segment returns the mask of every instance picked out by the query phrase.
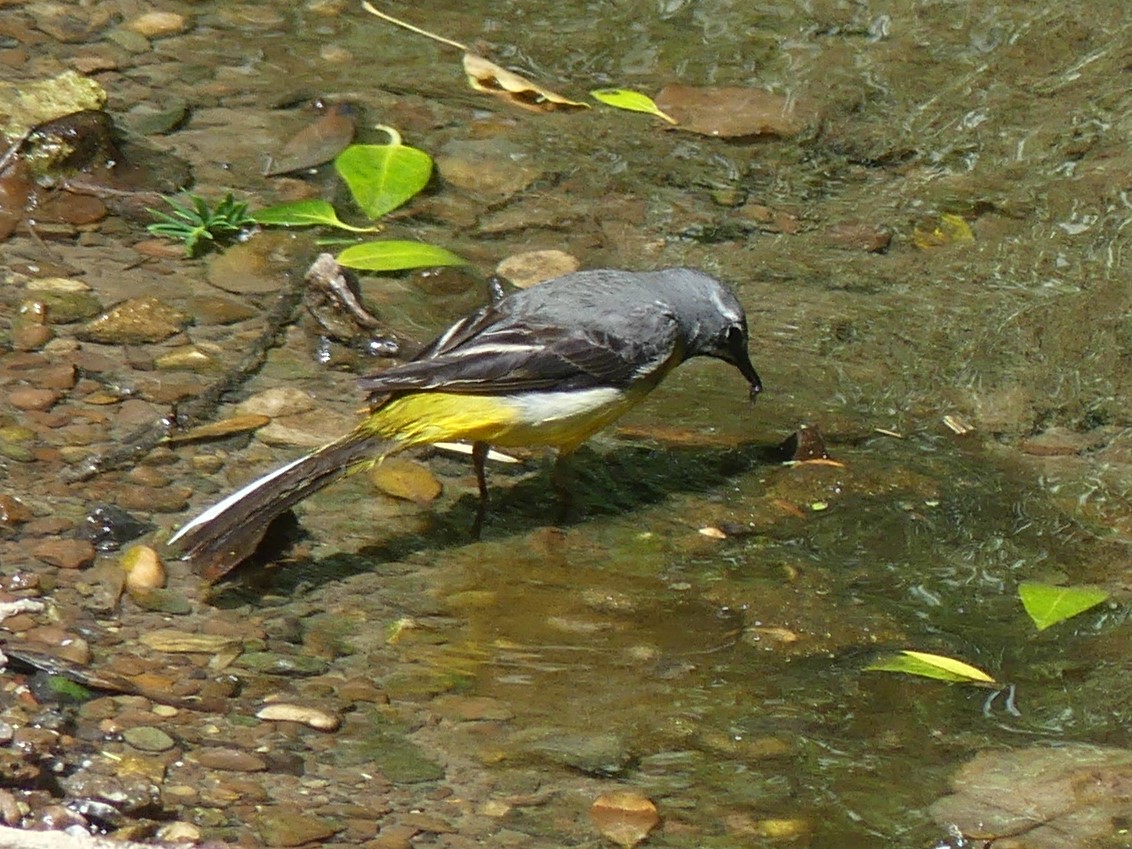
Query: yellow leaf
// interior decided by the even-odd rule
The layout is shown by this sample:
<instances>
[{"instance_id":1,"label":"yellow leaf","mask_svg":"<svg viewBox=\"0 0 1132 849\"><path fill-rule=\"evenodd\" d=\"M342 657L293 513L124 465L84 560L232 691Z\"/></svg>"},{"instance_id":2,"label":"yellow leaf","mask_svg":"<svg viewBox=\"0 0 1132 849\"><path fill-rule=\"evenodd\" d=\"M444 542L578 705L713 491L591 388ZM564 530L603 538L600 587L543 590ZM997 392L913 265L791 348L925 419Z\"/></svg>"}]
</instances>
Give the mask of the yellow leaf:
<instances>
[{"instance_id":1,"label":"yellow leaf","mask_svg":"<svg viewBox=\"0 0 1132 849\"><path fill-rule=\"evenodd\" d=\"M902 650L898 655L878 660L866 667L866 671L883 671L900 672L957 683L995 684L994 679L978 668L950 657L911 650Z\"/></svg>"},{"instance_id":2,"label":"yellow leaf","mask_svg":"<svg viewBox=\"0 0 1132 849\"><path fill-rule=\"evenodd\" d=\"M636 91L625 89L598 89L590 91L590 95L595 99L607 105L623 110L640 112L651 114L664 120L673 125L678 124L678 121L660 109L655 102L648 96Z\"/></svg>"},{"instance_id":3,"label":"yellow leaf","mask_svg":"<svg viewBox=\"0 0 1132 849\"><path fill-rule=\"evenodd\" d=\"M934 228L930 230L918 226L913 233L913 243L918 247L925 250L944 246L949 244L970 242L974 242L974 235L969 225L961 216L947 213L941 215L938 222Z\"/></svg>"},{"instance_id":4,"label":"yellow leaf","mask_svg":"<svg viewBox=\"0 0 1132 849\"><path fill-rule=\"evenodd\" d=\"M492 62L474 53L466 52L463 58L463 65L469 84L473 89L495 95L519 107L530 111L545 112L561 110L591 109L588 104L572 101Z\"/></svg>"}]
</instances>

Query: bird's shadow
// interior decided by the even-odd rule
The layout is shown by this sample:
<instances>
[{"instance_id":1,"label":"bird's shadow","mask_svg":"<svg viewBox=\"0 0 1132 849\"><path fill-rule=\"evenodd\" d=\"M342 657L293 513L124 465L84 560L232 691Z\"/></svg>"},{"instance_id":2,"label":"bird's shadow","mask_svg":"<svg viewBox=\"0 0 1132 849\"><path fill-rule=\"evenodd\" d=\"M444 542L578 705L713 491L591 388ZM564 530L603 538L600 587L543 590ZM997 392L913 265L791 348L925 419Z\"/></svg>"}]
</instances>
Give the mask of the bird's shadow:
<instances>
[{"instance_id":1,"label":"bird's shadow","mask_svg":"<svg viewBox=\"0 0 1132 849\"><path fill-rule=\"evenodd\" d=\"M510 473L493 469L489 479L490 503L481 538L489 540L522 535L545 526L572 527L598 516L630 513L659 503L676 494L709 492L757 466L783 462L783 446L747 443L731 447L666 447L627 445L600 453L585 447L569 459L567 479L572 501L565 511L545 466L534 472L529 465ZM323 558L289 555L289 550L304 534L294 514L288 512L274 520L257 551L211 588L208 601L219 608L244 605L265 593L292 596L361 573L374 571L376 563L402 561L420 551L456 548L475 541L471 531L478 499L468 493L434 514L428 532L397 533L349 553L339 552Z\"/></svg>"}]
</instances>

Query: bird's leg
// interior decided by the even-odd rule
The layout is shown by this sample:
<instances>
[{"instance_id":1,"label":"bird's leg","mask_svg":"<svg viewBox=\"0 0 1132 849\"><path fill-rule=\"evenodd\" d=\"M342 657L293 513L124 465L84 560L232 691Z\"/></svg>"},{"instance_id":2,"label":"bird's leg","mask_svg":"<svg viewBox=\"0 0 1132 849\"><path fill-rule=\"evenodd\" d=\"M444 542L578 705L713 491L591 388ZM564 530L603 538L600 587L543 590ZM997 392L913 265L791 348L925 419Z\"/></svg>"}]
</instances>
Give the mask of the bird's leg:
<instances>
[{"instance_id":1,"label":"bird's leg","mask_svg":"<svg viewBox=\"0 0 1132 849\"><path fill-rule=\"evenodd\" d=\"M558 507L557 521L560 525L568 520L573 506L573 497L570 486L571 480L568 459L572 452L564 450L559 450L551 474L551 483L559 502Z\"/></svg>"},{"instance_id":2,"label":"bird's leg","mask_svg":"<svg viewBox=\"0 0 1132 849\"><path fill-rule=\"evenodd\" d=\"M474 539L479 540L488 505L488 494L485 469L485 462L491 446L485 442L477 441L473 443L472 452L473 465L478 488L479 500L475 517L472 528L472 535Z\"/></svg>"}]
</instances>

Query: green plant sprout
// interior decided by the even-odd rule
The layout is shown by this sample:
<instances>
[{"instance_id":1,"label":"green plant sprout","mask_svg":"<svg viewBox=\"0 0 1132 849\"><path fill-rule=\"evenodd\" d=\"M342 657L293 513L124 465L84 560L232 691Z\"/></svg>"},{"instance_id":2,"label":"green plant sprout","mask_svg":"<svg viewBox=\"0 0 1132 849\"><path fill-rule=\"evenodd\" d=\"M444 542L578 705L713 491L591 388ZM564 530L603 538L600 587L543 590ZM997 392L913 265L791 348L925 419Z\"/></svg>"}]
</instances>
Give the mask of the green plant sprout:
<instances>
[{"instance_id":1,"label":"green plant sprout","mask_svg":"<svg viewBox=\"0 0 1132 849\"><path fill-rule=\"evenodd\" d=\"M249 214L247 204L237 203L230 192L213 210L199 197L190 194L191 208L166 199L173 209L172 214L149 210L159 221L146 227L150 233L185 242L187 257L193 257L202 240L218 241L250 225L293 227L323 226L360 234L380 231L380 225L361 227L341 221L331 203L318 198L279 203ZM356 206L374 223L424 190L432 175L434 161L423 151L403 144L400 134L392 127L377 125L377 129L390 136L387 144L354 144L343 150L335 159L335 170L347 187ZM340 265L361 270L390 271L432 266L455 266L467 264L466 260L443 248L419 242L399 240L380 240L354 244L340 252L336 258Z\"/></svg>"},{"instance_id":2,"label":"green plant sprout","mask_svg":"<svg viewBox=\"0 0 1132 849\"><path fill-rule=\"evenodd\" d=\"M150 234L184 242L186 257L194 257L203 240L214 242L222 241L256 222L248 213L248 204L235 201L233 194L229 192L213 209L203 198L193 194L186 195L190 205L184 205L170 199L165 199L174 212L167 213L152 209L146 210L158 220L146 227Z\"/></svg>"}]
</instances>

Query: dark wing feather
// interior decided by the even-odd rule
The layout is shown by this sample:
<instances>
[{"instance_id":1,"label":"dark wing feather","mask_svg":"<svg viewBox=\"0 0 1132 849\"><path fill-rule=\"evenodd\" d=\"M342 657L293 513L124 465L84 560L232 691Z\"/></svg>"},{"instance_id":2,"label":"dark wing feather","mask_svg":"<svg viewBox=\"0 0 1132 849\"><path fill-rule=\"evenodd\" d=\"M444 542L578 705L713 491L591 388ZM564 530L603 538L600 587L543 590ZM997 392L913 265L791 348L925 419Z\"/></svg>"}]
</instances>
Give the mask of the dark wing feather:
<instances>
[{"instance_id":1,"label":"dark wing feather","mask_svg":"<svg viewBox=\"0 0 1132 849\"><path fill-rule=\"evenodd\" d=\"M362 388L370 391L374 398L405 391L440 391L470 394L495 394L553 389L564 390L611 386L622 387L666 361L677 348L677 325L672 315L656 310L636 310L616 324L623 330L531 326L515 321L486 322L495 308L488 308L458 322L411 361L361 380Z\"/></svg>"}]
</instances>

